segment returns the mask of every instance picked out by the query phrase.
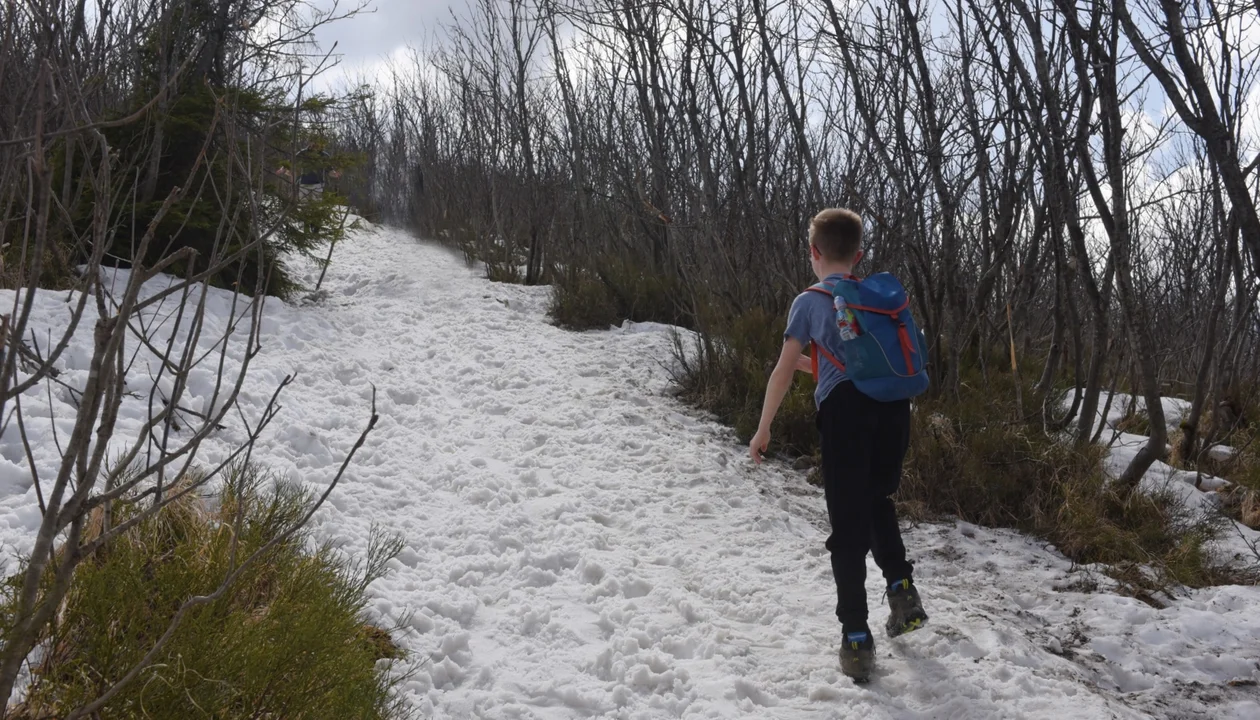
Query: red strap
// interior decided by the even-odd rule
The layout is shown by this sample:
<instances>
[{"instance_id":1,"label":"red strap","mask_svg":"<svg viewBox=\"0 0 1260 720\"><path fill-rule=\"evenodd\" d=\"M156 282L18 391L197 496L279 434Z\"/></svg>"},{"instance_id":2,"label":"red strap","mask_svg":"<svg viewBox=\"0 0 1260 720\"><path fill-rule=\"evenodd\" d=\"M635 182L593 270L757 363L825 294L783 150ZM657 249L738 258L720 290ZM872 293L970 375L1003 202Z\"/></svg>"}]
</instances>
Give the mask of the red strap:
<instances>
[{"instance_id":1,"label":"red strap","mask_svg":"<svg viewBox=\"0 0 1260 720\"><path fill-rule=\"evenodd\" d=\"M913 374L917 373L911 356L916 352L912 346L908 330L906 326L903 322L899 322L898 333L903 354L907 370L907 374Z\"/></svg>"},{"instance_id":2,"label":"red strap","mask_svg":"<svg viewBox=\"0 0 1260 720\"><path fill-rule=\"evenodd\" d=\"M890 316L895 316L909 306L909 299L908 297L902 305L895 309L889 310L851 303L845 303L848 308ZM833 294L831 290L827 289L825 285L815 285L808 288L807 291L811 291L830 296ZM857 280L856 276L846 276L846 277Z\"/></svg>"},{"instance_id":3,"label":"red strap","mask_svg":"<svg viewBox=\"0 0 1260 720\"><path fill-rule=\"evenodd\" d=\"M809 287L806 291L812 291L817 292L831 296L834 290L834 285L829 286L824 282ZM851 280L859 283L862 280L854 274L842 274L841 279Z\"/></svg>"},{"instance_id":4,"label":"red strap","mask_svg":"<svg viewBox=\"0 0 1260 720\"><path fill-rule=\"evenodd\" d=\"M811 361L812 371L815 382L817 382L819 377L819 356L825 357L829 361L842 372L846 372L845 365L841 362L821 345L815 341L811 340ZM808 288L807 291L817 292L831 297L833 293L824 286L815 285ZM856 276L850 275L844 276L856 280Z\"/></svg>"},{"instance_id":5,"label":"red strap","mask_svg":"<svg viewBox=\"0 0 1260 720\"><path fill-rule=\"evenodd\" d=\"M908 299L900 306L893 310L888 310L870 307L862 305L852 304L848 304L848 307L855 309L894 317L909 306L909 299Z\"/></svg>"},{"instance_id":6,"label":"red strap","mask_svg":"<svg viewBox=\"0 0 1260 720\"><path fill-rule=\"evenodd\" d=\"M836 357L829 352L820 344L814 341L810 341L813 351L810 355L813 359L815 378L817 381L817 368L818 364L817 357L820 354L828 360L837 368L842 372L846 372L845 365L836 359Z\"/></svg>"}]
</instances>

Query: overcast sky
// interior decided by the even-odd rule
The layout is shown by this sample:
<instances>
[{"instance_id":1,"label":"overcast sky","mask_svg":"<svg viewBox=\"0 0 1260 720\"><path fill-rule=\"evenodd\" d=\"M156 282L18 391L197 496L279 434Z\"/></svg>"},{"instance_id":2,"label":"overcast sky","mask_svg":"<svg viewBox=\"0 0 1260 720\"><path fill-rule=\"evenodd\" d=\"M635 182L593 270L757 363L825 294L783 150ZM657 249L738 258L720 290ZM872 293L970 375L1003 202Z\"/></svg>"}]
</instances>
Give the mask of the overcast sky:
<instances>
[{"instance_id":1,"label":"overcast sky","mask_svg":"<svg viewBox=\"0 0 1260 720\"><path fill-rule=\"evenodd\" d=\"M332 23L321 28L317 38L325 51L337 43L336 52L342 55L342 69L369 68L408 44L420 45L434 34L440 23L450 23L450 8L454 7L461 15L469 0L368 0L370 4L366 11L353 18ZM339 6L343 9L353 6L360 0L339 0ZM315 0L316 5L327 9L333 4L333 0ZM334 71L332 75L339 76L342 72Z\"/></svg>"}]
</instances>

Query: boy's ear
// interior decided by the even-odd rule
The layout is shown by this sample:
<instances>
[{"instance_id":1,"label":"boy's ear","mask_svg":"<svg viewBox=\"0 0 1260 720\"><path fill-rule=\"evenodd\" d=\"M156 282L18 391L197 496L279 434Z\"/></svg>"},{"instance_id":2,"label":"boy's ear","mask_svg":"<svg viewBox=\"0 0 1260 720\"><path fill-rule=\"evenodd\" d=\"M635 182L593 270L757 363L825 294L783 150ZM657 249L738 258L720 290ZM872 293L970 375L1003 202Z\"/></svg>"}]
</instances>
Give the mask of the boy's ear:
<instances>
[{"instance_id":1,"label":"boy's ear","mask_svg":"<svg viewBox=\"0 0 1260 720\"><path fill-rule=\"evenodd\" d=\"M864 251L860 249L856 253L854 258L853 265L856 266L861 262L864 257Z\"/></svg>"},{"instance_id":2,"label":"boy's ear","mask_svg":"<svg viewBox=\"0 0 1260 720\"><path fill-rule=\"evenodd\" d=\"M821 252L816 244L810 243L810 248L811 256L816 259L821 259Z\"/></svg>"}]
</instances>

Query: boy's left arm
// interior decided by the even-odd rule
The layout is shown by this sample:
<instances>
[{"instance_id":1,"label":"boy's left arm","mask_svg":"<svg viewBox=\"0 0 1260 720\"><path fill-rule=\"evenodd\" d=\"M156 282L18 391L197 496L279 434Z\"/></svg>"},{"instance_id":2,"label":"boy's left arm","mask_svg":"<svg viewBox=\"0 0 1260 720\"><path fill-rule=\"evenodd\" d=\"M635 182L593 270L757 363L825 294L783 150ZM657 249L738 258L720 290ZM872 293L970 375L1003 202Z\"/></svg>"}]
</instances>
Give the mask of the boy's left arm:
<instances>
[{"instance_id":1,"label":"boy's left arm","mask_svg":"<svg viewBox=\"0 0 1260 720\"><path fill-rule=\"evenodd\" d=\"M759 427L750 444L750 455L755 463L761 464L763 454L766 450L771 437L770 430L774 418L792 382L794 374L799 368L800 360L803 356L803 344L798 340L790 336L785 340L780 356L767 385Z\"/></svg>"}]
</instances>

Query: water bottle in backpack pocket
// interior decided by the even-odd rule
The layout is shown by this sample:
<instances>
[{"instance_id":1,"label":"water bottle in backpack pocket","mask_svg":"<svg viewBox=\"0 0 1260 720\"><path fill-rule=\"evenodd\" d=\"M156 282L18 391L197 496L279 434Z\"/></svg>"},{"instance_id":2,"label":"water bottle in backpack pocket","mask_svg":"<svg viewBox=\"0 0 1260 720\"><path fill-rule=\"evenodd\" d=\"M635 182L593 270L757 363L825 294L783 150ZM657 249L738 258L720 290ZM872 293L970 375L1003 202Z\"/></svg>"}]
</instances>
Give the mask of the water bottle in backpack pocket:
<instances>
[{"instance_id":1,"label":"water bottle in backpack pocket","mask_svg":"<svg viewBox=\"0 0 1260 720\"><path fill-rule=\"evenodd\" d=\"M835 311L837 325L842 341L850 341L856 338L860 332L855 316L847 307L845 299L839 296L833 296L833 307Z\"/></svg>"},{"instance_id":2,"label":"water bottle in backpack pocket","mask_svg":"<svg viewBox=\"0 0 1260 720\"><path fill-rule=\"evenodd\" d=\"M828 354L827 358L849 377L857 389L875 400L889 402L914 397L927 390L929 379L925 368L927 355L926 342L910 310L908 297L901 283L891 273L878 273L863 280L850 276L833 283L821 283L809 289L832 296L845 359L843 365Z\"/></svg>"}]
</instances>

